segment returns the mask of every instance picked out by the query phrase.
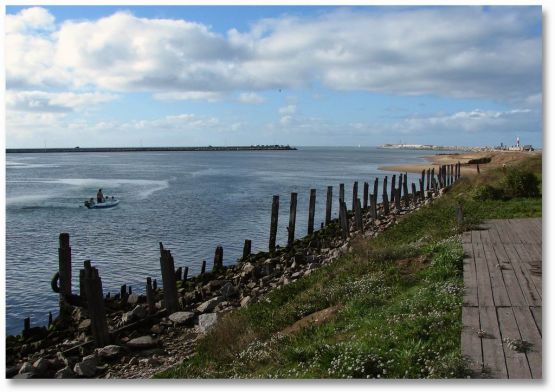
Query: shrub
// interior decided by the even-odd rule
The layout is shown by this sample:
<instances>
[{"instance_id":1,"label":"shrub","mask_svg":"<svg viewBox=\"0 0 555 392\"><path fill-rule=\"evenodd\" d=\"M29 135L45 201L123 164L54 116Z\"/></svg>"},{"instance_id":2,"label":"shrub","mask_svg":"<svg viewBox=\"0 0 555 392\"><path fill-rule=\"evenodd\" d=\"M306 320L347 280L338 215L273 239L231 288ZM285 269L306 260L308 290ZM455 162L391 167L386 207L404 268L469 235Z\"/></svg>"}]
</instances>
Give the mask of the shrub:
<instances>
[{"instance_id":1,"label":"shrub","mask_svg":"<svg viewBox=\"0 0 555 392\"><path fill-rule=\"evenodd\" d=\"M516 169L512 169L507 174L504 181L504 191L507 196L512 197L536 197L540 195L539 185L539 181L533 173Z\"/></svg>"},{"instance_id":2,"label":"shrub","mask_svg":"<svg viewBox=\"0 0 555 392\"><path fill-rule=\"evenodd\" d=\"M481 185L476 187L472 195L473 199L478 200L494 200L499 199L503 196L501 190L494 187L490 185Z\"/></svg>"}]
</instances>

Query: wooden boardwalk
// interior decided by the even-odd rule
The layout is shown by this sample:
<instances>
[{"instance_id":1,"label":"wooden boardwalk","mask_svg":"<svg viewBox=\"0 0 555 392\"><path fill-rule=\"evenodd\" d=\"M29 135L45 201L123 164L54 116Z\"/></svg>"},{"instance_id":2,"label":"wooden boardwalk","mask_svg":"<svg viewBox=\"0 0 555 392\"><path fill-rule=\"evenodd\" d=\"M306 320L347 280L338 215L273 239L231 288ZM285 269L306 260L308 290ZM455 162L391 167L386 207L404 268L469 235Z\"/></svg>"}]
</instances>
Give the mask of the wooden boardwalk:
<instances>
[{"instance_id":1,"label":"wooden boardwalk","mask_svg":"<svg viewBox=\"0 0 555 392\"><path fill-rule=\"evenodd\" d=\"M461 336L462 354L470 360L470 365L475 378L514 378L519 379L542 378L542 223L540 218L526 219L494 220L486 221L480 230L463 233L464 256L464 300L462 312L463 329Z\"/></svg>"}]
</instances>

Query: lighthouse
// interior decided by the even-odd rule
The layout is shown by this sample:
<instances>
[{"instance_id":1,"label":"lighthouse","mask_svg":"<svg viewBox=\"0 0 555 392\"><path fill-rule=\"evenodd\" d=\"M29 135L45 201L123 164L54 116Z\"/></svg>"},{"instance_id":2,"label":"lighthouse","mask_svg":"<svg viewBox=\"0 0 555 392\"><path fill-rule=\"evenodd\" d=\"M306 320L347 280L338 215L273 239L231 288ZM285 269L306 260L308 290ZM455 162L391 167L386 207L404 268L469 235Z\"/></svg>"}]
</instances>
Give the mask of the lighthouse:
<instances>
[{"instance_id":1,"label":"lighthouse","mask_svg":"<svg viewBox=\"0 0 555 392\"><path fill-rule=\"evenodd\" d=\"M516 142L516 146L519 147L520 147L520 140L518 136L517 135Z\"/></svg>"}]
</instances>

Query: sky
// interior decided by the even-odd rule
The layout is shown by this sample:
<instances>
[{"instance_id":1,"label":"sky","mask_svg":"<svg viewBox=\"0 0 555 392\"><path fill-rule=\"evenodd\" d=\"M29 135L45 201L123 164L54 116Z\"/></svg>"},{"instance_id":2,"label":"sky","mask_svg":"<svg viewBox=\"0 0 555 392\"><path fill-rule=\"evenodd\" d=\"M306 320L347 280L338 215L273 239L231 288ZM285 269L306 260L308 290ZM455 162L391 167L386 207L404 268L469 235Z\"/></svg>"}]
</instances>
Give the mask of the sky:
<instances>
[{"instance_id":1,"label":"sky","mask_svg":"<svg viewBox=\"0 0 555 392\"><path fill-rule=\"evenodd\" d=\"M6 148L35 147L173 146L279 144L298 146L371 146L386 143L407 143L474 146L513 144L518 136L523 143L542 148L542 10L540 6L520 7L495 6L435 7L399 6L316 7L284 6L274 7L240 6L7 6L5 22L6 102Z\"/></svg>"}]
</instances>

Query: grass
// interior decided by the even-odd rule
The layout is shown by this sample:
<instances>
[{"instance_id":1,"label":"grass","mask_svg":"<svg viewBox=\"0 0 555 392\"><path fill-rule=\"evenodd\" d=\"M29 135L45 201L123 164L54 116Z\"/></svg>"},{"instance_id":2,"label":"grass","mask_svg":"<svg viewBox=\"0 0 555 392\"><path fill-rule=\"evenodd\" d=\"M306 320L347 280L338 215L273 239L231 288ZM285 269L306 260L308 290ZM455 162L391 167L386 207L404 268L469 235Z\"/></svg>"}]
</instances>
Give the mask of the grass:
<instances>
[{"instance_id":1,"label":"grass","mask_svg":"<svg viewBox=\"0 0 555 392\"><path fill-rule=\"evenodd\" d=\"M332 263L293 283L271 292L256 303L228 314L200 341L196 355L178 367L158 374L159 378L455 378L468 376L466 365L460 354L461 311L463 286L462 275L462 250L459 236L461 232L477 224L484 219L541 216L541 198L527 198L477 201L472 198L472 190L485 182L497 185L502 184L504 171L494 170L475 177L459 181L445 196L415 213L408 215L397 224L372 240L354 239L352 251ZM340 311L324 322L309 324L293 333L283 333L284 329L312 313L336 306ZM525 161L522 166L541 177L541 159ZM455 213L458 205L463 205L464 223L458 226Z\"/></svg>"}]
</instances>

